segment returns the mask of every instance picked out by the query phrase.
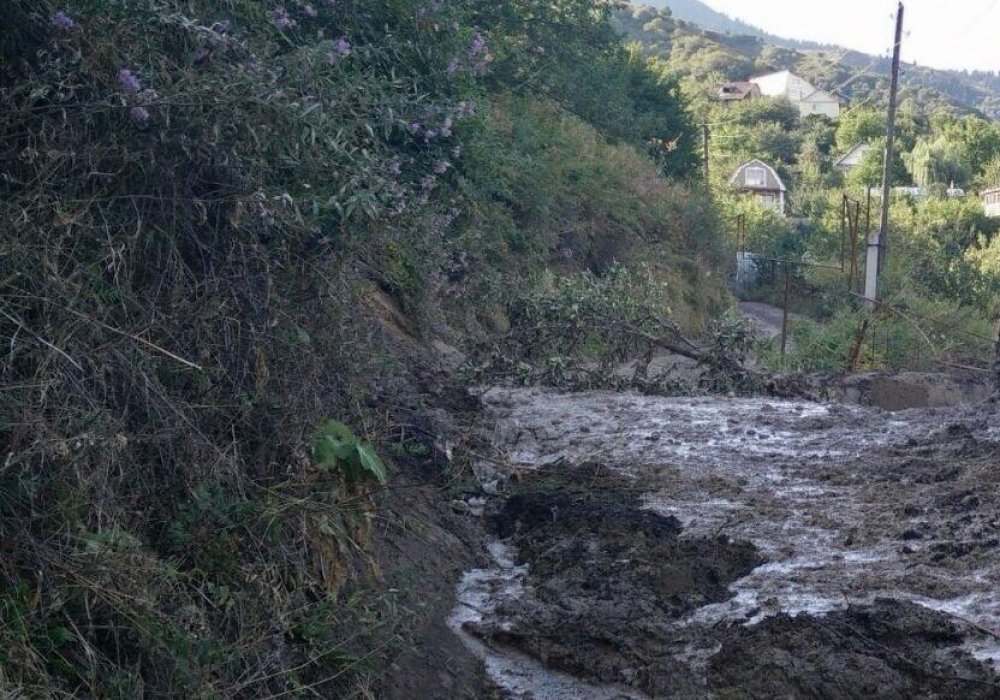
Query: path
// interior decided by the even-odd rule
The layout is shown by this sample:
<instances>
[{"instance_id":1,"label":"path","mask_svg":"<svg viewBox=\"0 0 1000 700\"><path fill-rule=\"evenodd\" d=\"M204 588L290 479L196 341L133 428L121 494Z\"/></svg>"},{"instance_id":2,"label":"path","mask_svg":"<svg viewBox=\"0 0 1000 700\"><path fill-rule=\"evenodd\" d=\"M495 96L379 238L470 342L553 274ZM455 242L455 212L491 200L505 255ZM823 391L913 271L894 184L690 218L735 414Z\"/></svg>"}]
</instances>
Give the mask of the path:
<instances>
[{"instance_id":1,"label":"path","mask_svg":"<svg viewBox=\"0 0 1000 700\"><path fill-rule=\"evenodd\" d=\"M783 309L766 303L742 301L738 303L742 314L748 319L755 330L766 340L780 340L783 321ZM800 316L794 313L789 316L791 322L805 320Z\"/></svg>"}]
</instances>

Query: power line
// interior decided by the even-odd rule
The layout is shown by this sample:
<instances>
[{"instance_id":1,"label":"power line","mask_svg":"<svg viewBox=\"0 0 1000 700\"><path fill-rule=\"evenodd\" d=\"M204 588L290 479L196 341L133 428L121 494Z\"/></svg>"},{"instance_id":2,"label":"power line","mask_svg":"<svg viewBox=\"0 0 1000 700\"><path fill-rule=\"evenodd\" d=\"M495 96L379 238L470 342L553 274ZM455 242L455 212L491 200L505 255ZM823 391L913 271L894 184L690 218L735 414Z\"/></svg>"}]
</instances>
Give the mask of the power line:
<instances>
[{"instance_id":1,"label":"power line","mask_svg":"<svg viewBox=\"0 0 1000 700\"><path fill-rule=\"evenodd\" d=\"M962 38L970 31L997 6L1000 0L992 0L992 2L964 29L953 38L957 39Z\"/></svg>"}]
</instances>

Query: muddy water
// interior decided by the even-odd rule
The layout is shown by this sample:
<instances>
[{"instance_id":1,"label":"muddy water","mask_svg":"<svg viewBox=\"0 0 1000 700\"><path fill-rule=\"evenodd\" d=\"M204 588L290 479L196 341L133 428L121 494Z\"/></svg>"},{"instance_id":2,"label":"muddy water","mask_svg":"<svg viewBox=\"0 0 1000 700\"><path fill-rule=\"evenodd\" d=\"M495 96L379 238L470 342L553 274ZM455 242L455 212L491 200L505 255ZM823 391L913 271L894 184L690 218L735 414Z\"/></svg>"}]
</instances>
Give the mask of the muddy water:
<instances>
[{"instance_id":1,"label":"muddy water","mask_svg":"<svg viewBox=\"0 0 1000 700\"><path fill-rule=\"evenodd\" d=\"M858 626L855 617L882 598L916 605L902 610L877 608L903 627L957 625L956 639L967 660L1000 668L1000 419L995 411L972 408L889 413L863 407L749 399L647 397L599 392L567 395L531 389L490 391L483 397L494 444L505 453L509 464L492 475L502 482L511 474L558 473L575 465L599 464L616 482L601 482L608 493L638 494L640 508L680 524L684 538L701 543L740 541L751 543L759 553L760 565L728 584L729 594L681 607L650 603L662 643L655 651L673 656L669 684L631 682L637 674L624 660L601 675L604 685L553 669L577 669L572 653L531 642L531 625L557 630L566 623L548 624L568 607L589 624L608 622L589 602L579 604L540 575L535 577L509 542L494 549L495 567L466 574L452 623L485 660L492 676L510 697L583 698L670 696L663 688L688 688L676 697L743 697L726 684L739 675L731 665L718 671L731 650L762 636L769 641L786 622L800 634L807 619ZM908 669L923 652L938 678L943 651L907 648ZM916 676L912 686L886 679L882 694L904 697L924 682ZM983 697L1000 697L1000 689L986 680L973 688L987 688ZM932 616L914 622L914 606ZM562 586L567 575L557 567L555 575Z\"/></svg>"}]
</instances>

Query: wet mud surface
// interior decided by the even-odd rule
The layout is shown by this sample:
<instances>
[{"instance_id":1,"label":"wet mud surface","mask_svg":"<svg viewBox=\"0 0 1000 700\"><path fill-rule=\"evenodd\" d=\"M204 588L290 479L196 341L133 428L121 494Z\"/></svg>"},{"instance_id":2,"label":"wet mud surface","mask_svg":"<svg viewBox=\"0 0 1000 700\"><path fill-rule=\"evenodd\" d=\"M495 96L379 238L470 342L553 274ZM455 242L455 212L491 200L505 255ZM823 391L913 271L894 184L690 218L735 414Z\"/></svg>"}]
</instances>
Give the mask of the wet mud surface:
<instances>
[{"instance_id":1,"label":"wet mud surface","mask_svg":"<svg viewBox=\"0 0 1000 700\"><path fill-rule=\"evenodd\" d=\"M1000 698L1000 415L982 406L889 413L856 406L707 398L660 398L608 393L562 395L538 390L493 390L485 396L495 444L506 452L507 462L480 475L497 493L487 517L495 537L494 566L467 573L451 625L477 648L504 697L540 698L821 698Z\"/></svg>"}]
</instances>

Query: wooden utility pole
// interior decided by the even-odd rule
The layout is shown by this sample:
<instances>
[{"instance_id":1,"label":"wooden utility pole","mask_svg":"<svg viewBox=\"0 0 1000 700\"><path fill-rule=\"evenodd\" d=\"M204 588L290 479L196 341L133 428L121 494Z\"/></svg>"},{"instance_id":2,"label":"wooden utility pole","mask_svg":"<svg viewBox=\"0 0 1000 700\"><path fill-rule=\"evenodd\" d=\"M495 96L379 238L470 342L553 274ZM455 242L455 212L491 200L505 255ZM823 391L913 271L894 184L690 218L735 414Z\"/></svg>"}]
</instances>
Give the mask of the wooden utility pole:
<instances>
[{"instance_id":1,"label":"wooden utility pole","mask_svg":"<svg viewBox=\"0 0 1000 700\"><path fill-rule=\"evenodd\" d=\"M703 145L703 158L704 176L707 187L710 183L709 176L710 172L709 159L709 151L710 135L709 126L707 123L703 123L702 127Z\"/></svg>"},{"instance_id":2,"label":"wooden utility pole","mask_svg":"<svg viewBox=\"0 0 1000 700\"><path fill-rule=\"evenodd\" d=\"M790 263L786 261L784 267L785 278L784 279L784 297L781 336L781 356L784 360L787 354L789 315L790 289Z\"/></svg>"},{"instance_id":3,"label":"wooden utility pole","mask_svg":"<svg viewBox=\"0 0 1000 700\"><path fill-rule=\"evenodd\" d=\"M904 6L901 1L898 7L893 56L890 98L887 125L882 185L882 199L879 232L875 235L869 231L869 236L866 272L865 297L869 305L874 305L878 298L878 277L884 267L888 241L888 224L892 178L892 165L893 161L901 46L902 42L904 15Z\"/></svg>"}]
</instances>

